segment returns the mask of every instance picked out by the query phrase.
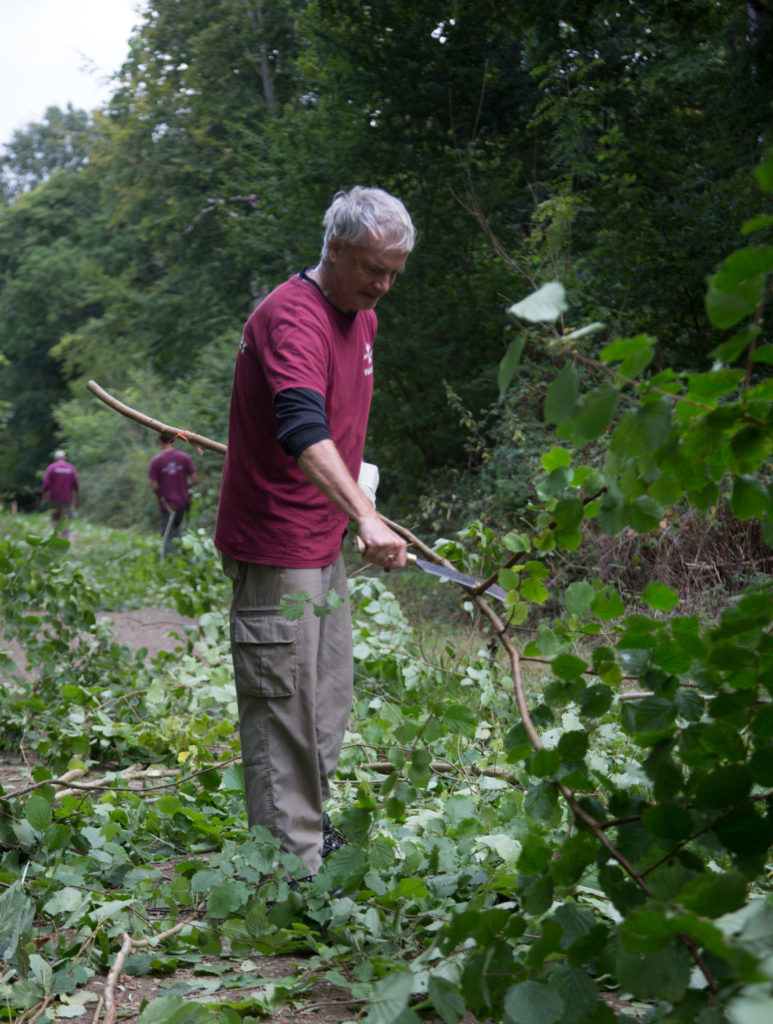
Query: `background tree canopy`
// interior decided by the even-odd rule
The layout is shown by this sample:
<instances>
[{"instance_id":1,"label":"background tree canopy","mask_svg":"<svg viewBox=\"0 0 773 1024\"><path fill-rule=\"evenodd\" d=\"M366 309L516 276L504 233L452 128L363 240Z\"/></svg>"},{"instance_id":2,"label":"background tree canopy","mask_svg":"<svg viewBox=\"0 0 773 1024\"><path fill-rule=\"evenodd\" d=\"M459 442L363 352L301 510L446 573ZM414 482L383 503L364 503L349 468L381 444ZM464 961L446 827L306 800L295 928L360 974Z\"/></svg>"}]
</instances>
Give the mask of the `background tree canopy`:
<instances>
[{"instance_id":1,"label":"background tree canopy","mask_svg":"<svg viewBox=\"0 0 773 1024\"><path fill-rule=\"evenodd\" d=\"M233 353L243 322L262 295L294 271L317 260L323 212L334 191L359 183L380 185L401 195L416 221L420 240L400 284L381 307L377 378L368 456L381 465L385 497L395 509L416 508L416 495L464 490L467 472L485 469L484 452L496 446L501 464L517 464L522 436L539 402L547 355L524 369L518 395L497 406L496 366L511 338L505 307L548 279L564 280L572 309L619 332L633 324L658 336L659 368L699 368L716 340L702 306L706 278L728 248L728 230L755 208L752 177L772 120L773 12L769 3L704 0L664 3L395 0L377 5L341 0L150 0L107 108L95 116L50 108L43 121L15 134L2 159L3 196L0 217L0 494L35 492L53 447L62 442L83 473L88 513L122 524L142 520L149 505L143 470L154 442L95 404L83 387L89 376L156 416L224 440ZM203 473L204 506L215 501L219 467L213 459Z\"/></svg>"}]
</instances>

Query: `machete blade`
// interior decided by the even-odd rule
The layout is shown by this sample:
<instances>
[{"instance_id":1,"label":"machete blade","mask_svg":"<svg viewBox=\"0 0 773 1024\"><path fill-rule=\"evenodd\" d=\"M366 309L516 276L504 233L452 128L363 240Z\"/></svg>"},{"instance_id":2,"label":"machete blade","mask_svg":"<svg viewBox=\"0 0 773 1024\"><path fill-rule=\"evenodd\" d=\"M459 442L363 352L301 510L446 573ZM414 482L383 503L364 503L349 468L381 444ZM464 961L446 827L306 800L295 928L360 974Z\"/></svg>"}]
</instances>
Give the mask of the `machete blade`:
<instances>
[{"instance_id":1,"label":"machete blade","mask_svg":"<svg viewBox=\"0 0 773 1024\"><path fill-rule=\"evenodd\" d=\"M410 554L409 562L424 572L449 579L468 589L473 589L483 581L444 566L420 559ZM503 602L506 597L506 591L500 586L496 584L491 584L484 593Z\"/></svg>"}]
</instances>

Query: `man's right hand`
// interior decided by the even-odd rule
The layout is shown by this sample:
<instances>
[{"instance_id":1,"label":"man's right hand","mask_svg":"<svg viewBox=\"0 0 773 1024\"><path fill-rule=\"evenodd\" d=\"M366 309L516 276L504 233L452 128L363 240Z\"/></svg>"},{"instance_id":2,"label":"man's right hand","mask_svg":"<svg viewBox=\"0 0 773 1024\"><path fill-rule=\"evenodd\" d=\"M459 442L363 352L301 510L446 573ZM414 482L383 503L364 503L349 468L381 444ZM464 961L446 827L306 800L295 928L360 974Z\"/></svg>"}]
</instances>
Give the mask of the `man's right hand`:
<instances>
[{"instance_id":1,"label":"man's right hand","mask_svg":"<svg viewBox=\"0 0 773 1024\"><path fill-rule=\"evenodd\" d=\"M407 546L405 540L389 528L375 512L372 516L365 517L358 523L360 539L365 546L362 555L364 560L383 567L387 571L393 568L403 568L406 563Z\"/></svg>"}]
</instances>

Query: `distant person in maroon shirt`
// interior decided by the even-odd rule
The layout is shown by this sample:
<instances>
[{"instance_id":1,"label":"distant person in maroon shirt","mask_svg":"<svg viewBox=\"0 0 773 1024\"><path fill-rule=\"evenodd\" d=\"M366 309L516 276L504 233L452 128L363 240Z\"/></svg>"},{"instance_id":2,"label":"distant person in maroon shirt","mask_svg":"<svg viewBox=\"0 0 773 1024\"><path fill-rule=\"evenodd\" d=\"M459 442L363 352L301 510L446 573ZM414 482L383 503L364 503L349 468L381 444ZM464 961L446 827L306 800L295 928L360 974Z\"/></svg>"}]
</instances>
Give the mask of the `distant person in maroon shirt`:
<instances>
[{"instance_id":1,"label":"distant person in maroon shirt","mask_svg":"<svg viewBox=\"0 0 773 1024\"><path fill-rule=\"evenodd\" d=\"M51 520L54 527L63 519L67 520L59 533L60 537L69 538L69 521L72 515L73 503L76 508L80 507L79 479L75 467L65 459L65 451L60 449L55 452L54 461L46 468L42 484L42 499L51 507Z\"/></svg>"},{"instance_id":2,"label":"distant person in maroon shirt","mask_svg":"<svg viewBox=\"0 0 773 1024\"><path fill-rule=\"evenodd\" d=\"M172 551L175 540L179 538L183 522L190 506L190 496L189 489L197 483L199 479L192 460L189 455L174 448L175 434L167 431L162 431L159 438L161 450L150 462L148 472L151 487L159 500L160 529L164 542L163 554L168 554Z\"/></svg>"}]
</instances>

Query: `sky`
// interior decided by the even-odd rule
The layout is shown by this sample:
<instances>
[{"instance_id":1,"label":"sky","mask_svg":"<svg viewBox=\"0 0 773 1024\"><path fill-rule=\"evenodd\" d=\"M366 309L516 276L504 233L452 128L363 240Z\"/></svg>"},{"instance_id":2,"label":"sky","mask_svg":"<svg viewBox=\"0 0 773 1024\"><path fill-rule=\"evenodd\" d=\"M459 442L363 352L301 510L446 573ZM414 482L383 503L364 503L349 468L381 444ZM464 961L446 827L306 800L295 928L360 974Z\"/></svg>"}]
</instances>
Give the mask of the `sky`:
<instances>
[{"instance_id":1,"label":"sky","mask_svg":"<svg viewBox=\"0 0 773 1024\"><path fill-rule=\"evenodd\" d=\"M119 69L128 53L128 42L133 28L142 19L137 12L144 7L143 0L0 0L0 147L9 142L14 130L23 128L31 122L40 122L48 106L55 105L65 109L69 102L76 108L91 110L106 103L112 90L109 77Z\"/></svg>"}]
</instances>

